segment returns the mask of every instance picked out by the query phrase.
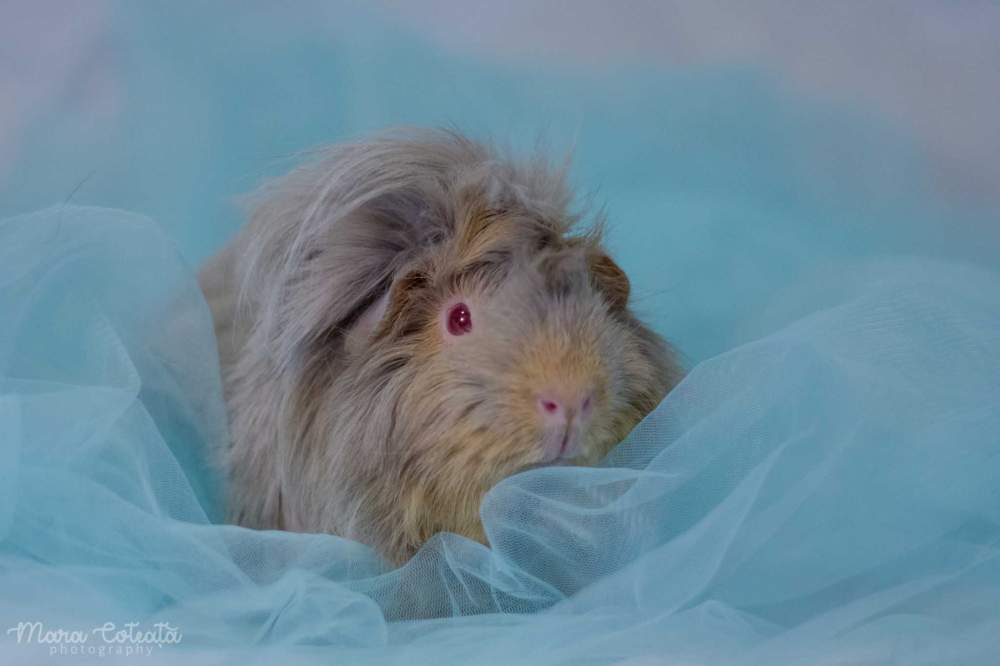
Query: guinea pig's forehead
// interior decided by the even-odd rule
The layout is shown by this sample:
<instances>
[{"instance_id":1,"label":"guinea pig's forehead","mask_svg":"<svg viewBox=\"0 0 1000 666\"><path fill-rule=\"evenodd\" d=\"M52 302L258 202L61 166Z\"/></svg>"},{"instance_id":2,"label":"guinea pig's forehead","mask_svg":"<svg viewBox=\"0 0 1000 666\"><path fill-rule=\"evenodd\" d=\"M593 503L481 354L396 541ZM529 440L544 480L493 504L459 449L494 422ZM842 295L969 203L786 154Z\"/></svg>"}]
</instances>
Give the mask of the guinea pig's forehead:
<instances>
[{"instance_id":1,"label":"guinea pig's forehead","mask_svg":"<svg viewBox=\"0 0 1000 666\"><path fill-rule=\"evenodd\" d=\"M590 316L595 309L600 309L602 301L590 284L586 270L552 273L540 270L537 265L527 263L513 266L500 286L494 293L494 298L508 311L515 310L535 320L548 319L555 317L569 320L582 316Z\"/></svg>"}]
</instances>

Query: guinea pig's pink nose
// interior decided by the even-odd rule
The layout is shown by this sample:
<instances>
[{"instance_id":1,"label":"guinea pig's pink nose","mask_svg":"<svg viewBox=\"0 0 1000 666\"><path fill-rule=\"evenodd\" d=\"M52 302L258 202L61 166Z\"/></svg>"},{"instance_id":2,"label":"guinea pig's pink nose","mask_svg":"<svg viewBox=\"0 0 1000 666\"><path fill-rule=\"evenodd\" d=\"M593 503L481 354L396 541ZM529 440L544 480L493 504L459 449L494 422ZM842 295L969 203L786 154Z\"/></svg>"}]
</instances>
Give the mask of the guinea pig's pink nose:
<instances>
[{"instance_id":1,"label":"guinea pig's pink nose","mask_svg":"<svg viewBox=\"0 0 1000 666\"><path fill-rule=\"evenodd\" d=\"M537 404L544 426L542 443L546 462L575 457L580 454L583 438L583 432L593 407L594 398L588 390L581 392L542 393L537 396Z\"/></svg>"},{"instance_id":2,"label":"guinea pig's pink nose","mask_svg":"<svg viewBox=\"0 0 1000 666\"><path fill-rule=\"evenodd\" d=\"M544 418L549 421L567 424L577 415L585 417L591 412L593 400L589 392L568 400L552 394L540 394L537 401L539 410Z\"/></svg>"}]
</instances>

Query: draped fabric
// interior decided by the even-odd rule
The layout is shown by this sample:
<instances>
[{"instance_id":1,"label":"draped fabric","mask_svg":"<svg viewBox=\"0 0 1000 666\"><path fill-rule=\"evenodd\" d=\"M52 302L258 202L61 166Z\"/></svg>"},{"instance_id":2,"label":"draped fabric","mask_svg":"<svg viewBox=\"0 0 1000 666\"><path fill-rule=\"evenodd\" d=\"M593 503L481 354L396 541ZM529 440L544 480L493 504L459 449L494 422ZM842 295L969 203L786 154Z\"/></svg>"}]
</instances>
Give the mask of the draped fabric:
<instances>
[{"instance_id":1,"label":"draped fabric","mask_svg":"<svg viewBox=\"0 0 1000 666\"><path fill-rule=\"evenodd\" d=\"M138 99L173 99L180 116L134 102L109 132L95 181L74 200L114 204L118 210L51 200L53 206L0 221L0 657L38 664L67 643L16 640L22 621L90 634L72 662L130 660L92 630L107 623L174 627L181 639L151 646L151 659L197 663L235 655L247 663L406 664L996 664L1000 654L1000 265L994 213L960 206L941 193L907 143L880 123L801 99L770 79L727 70L659 72L645 69L572 77L463 61L400 37L372 49L370 24L332 46L317 39L252 41L275 17L220 35L193 21L180 47L162 42L174 18L140 19L125 9L128 61L121 84ZM681 350L690 373L662 404L598 467L537 469L502 481L481 506L490 549L448 533L436 536L406 566L393 571L365 546L335 536L254 531L223 524L224 475L215 462L228 433L210 316L195 279L196 263L220 246L238 223L225 198L253 184L256 136L314 144L378 124L458 122L521 141L537 118L553 118L556 144L569 126L577 141L576 182L608 205L610 249L633 279L635 308ZM21 179L39 184L59 145L80 145L79 127L50 116L51 135L28 140ZM249 66L217 79L216 62L260 65L261 89L247 85Z\"/></svg>"}]
</instances>

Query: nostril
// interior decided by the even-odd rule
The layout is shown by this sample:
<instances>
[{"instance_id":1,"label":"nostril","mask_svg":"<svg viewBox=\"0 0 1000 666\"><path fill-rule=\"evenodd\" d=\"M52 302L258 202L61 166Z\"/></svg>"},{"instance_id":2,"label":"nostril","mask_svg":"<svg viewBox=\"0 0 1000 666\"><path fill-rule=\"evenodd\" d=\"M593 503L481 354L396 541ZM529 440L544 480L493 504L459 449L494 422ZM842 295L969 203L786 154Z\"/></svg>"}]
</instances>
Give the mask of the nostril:
<instances>
[{"instance_id":1,"label":"nostril","mask_svg":"<svg viewBox=\"0 0 1000 666\"><path fill-rule=\"evenodd\" d=\"M592 406L592 398L588 395L584 400L581 406L581 412L585 413L589 412Z\"/></svg>"},{"instance_id":2,"label":"nostril","mask_svg":"<svg viewBox=\"0 0 1000 666\"><path fill-rule=\"evenodd\" d=\"M556 414L559 410L559 404L554 401L542 398L543 399L539 399L539 403L542 410L546 413L551 414Z\"/></svg>"}]
</instances>

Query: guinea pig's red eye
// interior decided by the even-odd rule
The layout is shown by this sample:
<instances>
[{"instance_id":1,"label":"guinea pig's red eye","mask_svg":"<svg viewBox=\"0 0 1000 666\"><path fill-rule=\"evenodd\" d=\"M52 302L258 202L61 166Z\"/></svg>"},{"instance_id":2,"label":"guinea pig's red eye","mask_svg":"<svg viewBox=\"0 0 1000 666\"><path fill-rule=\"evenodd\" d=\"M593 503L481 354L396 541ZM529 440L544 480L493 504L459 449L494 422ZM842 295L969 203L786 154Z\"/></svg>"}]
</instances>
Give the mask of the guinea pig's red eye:
<instances>
[{"instance_id":1,"label":"guinea pig's red eye","mask_svg":"<svg viewBox=\"0 0 1000 666\"><path fill-rule=\"evenodd\" d=\"M467 305L463 303L456 303L449 311L447 319L447 329L450 334L456 336L462 335L472 330L472 320L471 313Z\"/></svg>"}]
</instances>

